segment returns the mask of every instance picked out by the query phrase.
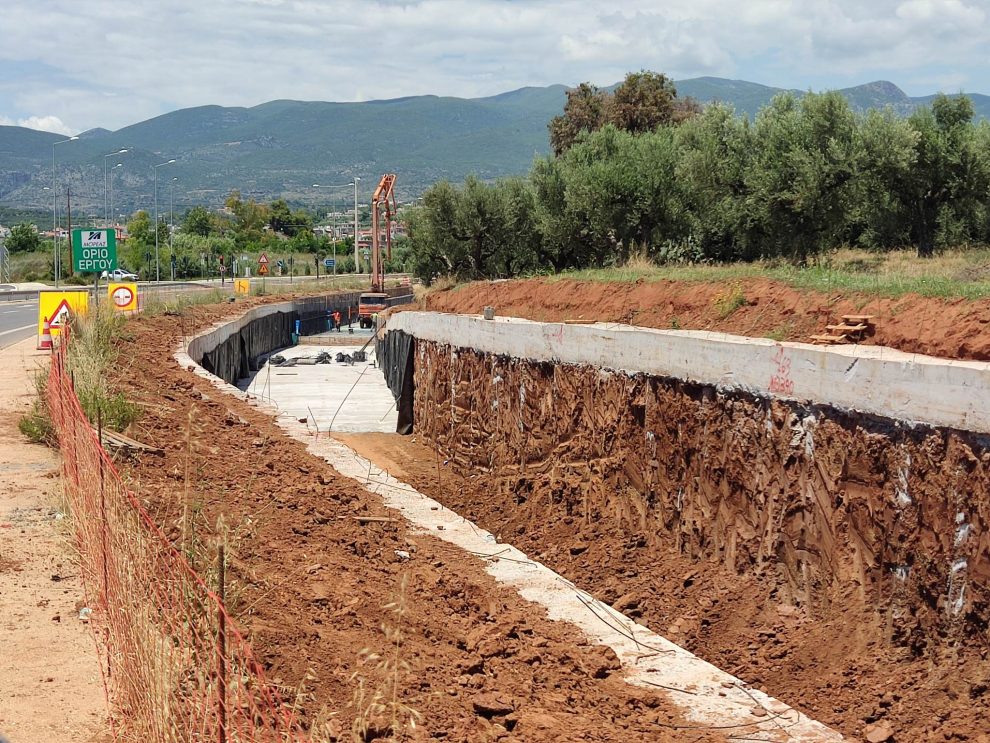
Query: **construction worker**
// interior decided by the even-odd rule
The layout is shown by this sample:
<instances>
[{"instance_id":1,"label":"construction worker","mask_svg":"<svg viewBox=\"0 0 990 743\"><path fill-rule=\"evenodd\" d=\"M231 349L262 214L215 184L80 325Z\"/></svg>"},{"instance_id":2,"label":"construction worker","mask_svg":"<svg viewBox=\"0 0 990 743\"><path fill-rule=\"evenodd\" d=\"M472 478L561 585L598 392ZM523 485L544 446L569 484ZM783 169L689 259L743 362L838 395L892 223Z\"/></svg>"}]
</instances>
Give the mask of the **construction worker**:
<instances>
[{"instance_id":1,"label":"construction worker","mask_svg":"<svg viewBox=\"0 0 990 743\"><path fill-rule=\"evenodd\" d=\"M341 327L341 314L339 310L335 310L332 315L334 326L338 333L342 332Z\"/></svg>"},{"instance_id":2,"label":"construction worker","mask_svg":"<svg viewBox=\"0 0 990 743\"><path fill-rule=\"evenodd\" d=\"M374 328L376 332L378 328L378 314L377 312L372 315L373 324L373 328Z\"/></svg>"}]
</instances>

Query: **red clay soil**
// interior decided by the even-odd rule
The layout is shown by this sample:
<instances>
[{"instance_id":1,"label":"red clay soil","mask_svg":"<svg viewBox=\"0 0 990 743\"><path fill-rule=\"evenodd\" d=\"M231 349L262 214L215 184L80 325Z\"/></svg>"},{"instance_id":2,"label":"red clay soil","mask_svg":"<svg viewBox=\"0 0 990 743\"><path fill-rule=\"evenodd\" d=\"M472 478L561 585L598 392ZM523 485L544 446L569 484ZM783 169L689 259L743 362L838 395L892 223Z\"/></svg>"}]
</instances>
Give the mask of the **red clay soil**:
<instances>
[{"instance_id":1,"label":"red clay soil","mask_svg":"<svg viewBox=\"0 0 990 743\"><path fill-rule=\"evenodd\" d=\"M896 348L906 352L961 359L990 360L990 300L941 299L910 295L895 298L845 293L830 294L793 288L768 279L749 279L718 283L660 281L608 282L530 279L476 283L427 295L426 306L430 310L478 314L486 304L495 307L498 314L547 321L621 322L645 327L711 330L749 336L808 342L811 335L825 332L825 325L837 322L842 314L869 314L875 316L876 334L864 343Z\"/></svg>"},{"instance_id":2,"label":"red clay soil","mask_svg":"<svg viewBox=\"0 0 990 743\"><path fill-rule=\"evenodd\" d=\"M393 475L538 559L591 593L696 654L857 740L863 740L872 725L890 725L892 743L934 742L951 740L990 743L990 721L986 719L989 664L986 649L964 658L917 659L904 649L875 641L876 616L839 597L831 605L811 610L779 600L779 577L772 568L741 575L713 561L698 561L678 550L676 545L607 518L591 521L551 512L543 499L519 498L514 503L499 497L498 472L464 471L417 436L368 433L336 436Z\"/></svg>"},{"instance_id":3,"label":"red clay soil","mask_svg":"<svg viewBox=\"0 0 990 743\"><path fill-rule=\"evenodd\" d=\"M410 669L401 675L399 700L422 715L416 730L401 730L395 740L505 741L723 741L722 735L673 727L684 724L665 696L625 684L612 651L590 645L570 626L549 621L543 611L493 582L479 561L434 538L408 532L404 522L358 524L353 515L387 513L380 500L285 436L267 415L221 392L177 365L171 356L184 332L211 325L223 313L239 313L254 300L231 307L200 307L186 310L181 317L142 317L127 323L119 359L130 361L115 383L144 413L128 434L165 450L163 455L139 453L122 462L123 473L171 537L177 537L184 505L194 511L200 537L208 541L220 516L231 534L232 611L249 634L257 655L290 698L305 686L297 701L308 720L325 708L334 711L329 739L348 739L360 683L371 690L385 687L384 675L362 659L362 651L382 652L388 646L382 624L397 624L385 605L398 600L403 576L409 580L404 599L402 655ZM404 562L396 550L412 553Z\"/></svg>"}]
</instances>

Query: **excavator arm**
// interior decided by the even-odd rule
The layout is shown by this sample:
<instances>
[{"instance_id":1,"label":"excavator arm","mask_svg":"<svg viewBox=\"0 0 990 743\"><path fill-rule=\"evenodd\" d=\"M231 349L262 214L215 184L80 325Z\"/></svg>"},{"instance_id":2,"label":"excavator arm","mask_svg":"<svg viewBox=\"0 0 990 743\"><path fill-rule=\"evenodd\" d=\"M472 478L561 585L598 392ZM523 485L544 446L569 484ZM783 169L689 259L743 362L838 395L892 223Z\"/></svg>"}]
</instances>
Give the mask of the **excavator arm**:
<instances>
[{"instance_id":1,"label":"excavator arm","mask_svg":"<svg viewBox=\"0 0 990 743\"><path fill-rule=\"evenodd\" d=\"M384 288L384 258L382 254L381 244L383 234L387 253L387 259L391 259L392 222L397 210L394 188L396 174L384 174L381 179L373 195L372 202L372 242L371 291L380 293Z\"/></svg>"}]
</instances>

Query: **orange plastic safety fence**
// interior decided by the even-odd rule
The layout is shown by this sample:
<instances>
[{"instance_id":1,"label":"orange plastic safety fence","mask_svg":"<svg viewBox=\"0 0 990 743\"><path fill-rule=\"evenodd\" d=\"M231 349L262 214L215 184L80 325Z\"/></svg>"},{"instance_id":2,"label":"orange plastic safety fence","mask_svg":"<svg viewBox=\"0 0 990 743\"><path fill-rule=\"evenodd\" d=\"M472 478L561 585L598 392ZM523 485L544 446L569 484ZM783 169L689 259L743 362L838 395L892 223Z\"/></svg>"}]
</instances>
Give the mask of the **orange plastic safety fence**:
<instances>
[{"instance_id":1,"label":"orange plastic safety fence","mask_svg":"<svg viewBox=\"0 0 990 743\"><path fill-rule=\"evenodd\" d=\"M110 708L114 736L117 740L180 743L207 741L220 743L304 741L305 737L291 710L268 683L250 648L216 592L221 564L205 580L162 532L123 481L80 404L66 366L66 343L53 353L46 398L62 455L64 491L71 511L77 549Z\"/></svg>"}]
</instances>

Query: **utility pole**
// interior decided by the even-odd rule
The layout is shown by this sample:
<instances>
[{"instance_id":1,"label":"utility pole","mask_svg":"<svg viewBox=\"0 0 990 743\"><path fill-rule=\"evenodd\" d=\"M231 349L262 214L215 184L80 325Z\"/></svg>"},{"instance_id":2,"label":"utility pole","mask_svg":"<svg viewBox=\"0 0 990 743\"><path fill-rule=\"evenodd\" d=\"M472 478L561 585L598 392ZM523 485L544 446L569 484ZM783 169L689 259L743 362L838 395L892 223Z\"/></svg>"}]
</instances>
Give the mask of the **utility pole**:
<instances>
[{"instance_id":1,"label":"utility pole","mask_svg":"<svg viewBox=\"0 0 990 743\"><path fill-rule=\"evenodd\" d=\"M154 188L155 192L154 196L155 212L154 228L155 234L155 277L156 282L160 281L159 243L159 236L158 189L158 169L163 166L175 163L175 158L170 160L153 166L154 176Z\"/></svg>"},{"instance_id":2,"label":"utility pole","mask_svg":"<svg viewBox=\"0 0 990 743\"><path fill-rule=\"evenodd\" d=\"M57 230L58 230L57 204L56 154L55 151L56 146L69 142L78 140L79 136L73 136L66 139L54 142L52 145L52 181L53 203L53 264L55 280L55 288L58 288L59 283L59 254Z\"/></svg>"},{"instance_id":3,"label":"utility pole","mask_svg":"<svg viewBox=\"0 0 990 743\"><path fill-rule=\"evenodd\" d=\"M6 247L5 242L1 236L0 239L0 283L10 283L11 279L9 260L9 254Z\"/></svg>"},{"instance_id":4,"label":"utility pole","mask_svg":"<svg viewBox=\"0 0 990 743\"><path fill-rule=\"evenodd\" d=\"M67 241L69 246L70 262L70 268L72 264L72 258L73 248L71 242L71 187L67 184L66 190L67 202ZM56 268L56 285L61 271L61 255L59 252Z\"/></svg>"},{"instance_id":5,"label":"utility pole","mask_svg":"<svg viewBox=\"0 0 990 743\"><path fill-rule=\"evenodd\" d=\"M358 240L358 183L361 179L355 176L354 181L354 246L355 274L360 272Z\"/></svg>"},{"instance_id":6,"label":"utility pole","mask_svg":"<svg viewBox=\"0 0 990 743\"><path fill-rule=\"evenodd\" d=\"M173 200L174 184L178 179L177 177L173 177L170 182L170 205L169 213L170 217L169 244L170 255L171 275L171 280L175 282L175 260L173 244L174 222Z\"/></svg>"}]
</instances>

